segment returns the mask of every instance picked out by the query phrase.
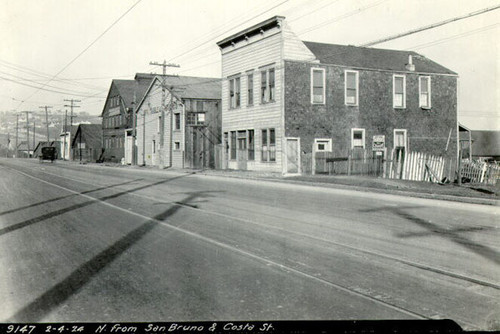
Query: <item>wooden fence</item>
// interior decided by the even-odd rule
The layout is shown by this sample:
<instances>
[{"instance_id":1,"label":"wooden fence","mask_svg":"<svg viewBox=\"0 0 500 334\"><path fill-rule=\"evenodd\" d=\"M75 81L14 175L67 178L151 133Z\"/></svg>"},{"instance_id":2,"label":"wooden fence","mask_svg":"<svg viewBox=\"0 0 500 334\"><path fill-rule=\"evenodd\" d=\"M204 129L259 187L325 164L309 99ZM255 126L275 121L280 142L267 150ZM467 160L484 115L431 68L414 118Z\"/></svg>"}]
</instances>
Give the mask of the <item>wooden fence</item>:
<instances>
[{"instance_id":1,"label":"wooden fence","mask_svg":"<svg viewBox=\"0 0 500 334\"><path fill-rule=\"evenodd\" d=\"M441 182L445 177L449 178L446 167L452 162L440 156L438 156L417 152L408 152L392 150L391 155L388 161L388 170L387 177L393 179L397 179L417 181Z\"/></svg>"},{"instance_id":2,"label":"wooden fence","mask_svg":"<svg viewBox=\"0 0 500 334\"><path fill-rule=\"evenodd\" d=\"M369 176L383 176L385 168L381 157L373 157L371 151L367 150L355 149L357 150L350 150L344 155L340 156L332 152L316 152L314 153L310 163L312 166L311 173L314 174L358 175Z\"/></svg>"},{"instance_id":3,"label":"wooden fence","mask_svg":"<svg viewBox=\"0 0 500 334\"><path fill-rule=\"evenodd\" d=\"M475 160L463 159L461 162L461 175L462 179L472 183L479 183L495 185L497 181L500 177L500 166L496 163L488 163L483 161Z\"/></svg>"}]
</instances>

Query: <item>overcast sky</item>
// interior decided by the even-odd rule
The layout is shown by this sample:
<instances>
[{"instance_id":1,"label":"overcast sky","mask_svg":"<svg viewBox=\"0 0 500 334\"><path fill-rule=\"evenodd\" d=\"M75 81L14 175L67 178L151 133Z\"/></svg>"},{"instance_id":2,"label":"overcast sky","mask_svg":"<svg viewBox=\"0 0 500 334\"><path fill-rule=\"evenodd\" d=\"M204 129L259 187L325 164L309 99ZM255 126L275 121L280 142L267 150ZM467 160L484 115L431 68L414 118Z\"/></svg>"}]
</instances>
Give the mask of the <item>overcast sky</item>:
<instances>
[{"instance_id":1,"label":"overcast sky","mask_svg":"<svg viewBox=\"0 0 500 334\"><path fill-rule=\"evenodd\" d=\"M40 110L39 106L45 105L54 106L53 110L64 110L64 99L81 99L79 111L100 114L112 79L133 79L136 72L161 72L161 68L149 65L150 61L178 63L181 67L168 69L171 74L220 77L220 52L215 43L233 33L276 15L285 16L293 31L303 40L330 43L358 45L487 8L500 5L500 1L487 0L284 0L19 0L0 0L0 111ZM452 70L459 74L459 121L472 129L500 130L500 90L499 57L500 8L493 11L423 32L374 46L380 48L416 51Z\"/></svg>"}]
</instances>

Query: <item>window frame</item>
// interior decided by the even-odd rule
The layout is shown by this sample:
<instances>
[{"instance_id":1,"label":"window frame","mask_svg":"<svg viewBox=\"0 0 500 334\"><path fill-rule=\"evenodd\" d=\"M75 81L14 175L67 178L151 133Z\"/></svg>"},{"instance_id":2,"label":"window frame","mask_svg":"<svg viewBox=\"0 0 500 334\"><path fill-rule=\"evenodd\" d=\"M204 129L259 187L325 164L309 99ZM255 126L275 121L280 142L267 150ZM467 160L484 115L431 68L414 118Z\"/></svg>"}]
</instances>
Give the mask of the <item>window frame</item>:
<instances>
[{"instance_id":1,"label":"window frame","mask_svg":"<svg viewBox=\"0 0 500 334\"><path fill-rule=\"evenodd\" d=\"M403 133L404 142L404 146L397 146L398 147L404 147L406 151L408 147L408 140L407 133L407 129L394 129L393 132L393 148L396 149L396 137L396 133Z\"/></svg>"},{"instance_id":2,"label":"window frame","mask_svg":"<svg viewBox=\"0 0 500 334\"><path fill-rule=\"evenodd\" d=\"M181 114L179 113L174 113L174 131L180 131L181 129Z\"/></svg>"},{"instance_id":3,"label":"window frame","mask_svg":"<svg viewBox=\"0 0 500 334\"><path fill-rule=\"evenodd\" d=\"M423 109L430 109L432 108L431 95L431 76L419 76L419 107ZM422 83L423 79L427 79L427 105L423 105L421 95L422 97L422 90L423 86Z\"/></svg>"},{"instance_id":4,"label":"window frame","mask_svg":"<svg viewBox=\"0 0 500 334\"><path fill-rule=\"evenodd\" d=\"M326 101L326 72L324 68L323 68L314 67L310 69L310 86L311 104L316 105L325 105ZM317 71L322 72L322 102L315 102L314 99L314 87L315 89L314 82L314 72Z\"/></svg>"},{"instance_id":5,"label":"window frame","mask_svg":"<svg viewBox=\"0 0 500 334\"><path fill-rule=\"evenodd\" d=\"M393 74L393 108L396 109L405 109L406 107L406 77L405 75L397 74ZM396 105L396 79L398 78L402 78L403 80L402 105Z\"/></svg>"},{"instance_id":6,"label":"window frame","mask_svg":"<svg viewBox=\"0 0 500 334\"><path fill-rule=\"evenodd\" d=\"M241 107L241 83L240 76L234 76L230 78L229 79L229 83L228 87L229 91L229 109L237 109Z\"/></svg>"},{"instance_id":7,"label":"window frame","mask_svg":"<svg viewBox=\"0 0 500 334\"><path fill-rule=\"evenodd\" d=\"M249 72L248 74L247 72L247 106L253 106L254 104L254 74L253 72Z\"/></svg>"},{"instance_id":8,"label":"window frame","mask_svg":"<svg viewBox=\"0 0 500 334\"><path fill-rule=\"evenodd\" d=\"M344 95L345 105L350 106L358 106L359 104L359 71L351 70L345 70L344 77ZM355 76L355 102L353 103L348 102L348 98L347 91L348 93L347 80L348 74L354 74Z\"/></svg>"},{"instance_id":9,"label":"window frame","mask_svg":"<svg viewBox=\"0 0 500 334\"><path fill-rule=\"evenodd\" d=\"M351 149L358 148L366 149L366 130L363 128L351 128ZM355 146L355 143L354 134L360 132L361 132L362 136L362 147L358 146Z\"/></svg>"},{"instance_id":10,"label":"window frame","mask_svg":"<svg viewBox=\"0 0 500 334\"><path fill-rule=\"evenodd\" d=\"M261 77L260 84L260 104L272 103L276 101L276 69L273 65L268 67L262 68L260 70ZM271 81L271 74L269 73L273 73Z\"/></svg>"},{"instance_id":11,"label":"window frame","mask_svg":"<svg viewBox=\"0 0 500 334\"><path fill-rule=\"evenodd\" d=\"M332 152L332 139L330 138L315 138L314 141L314 151L317 152ZM321 143L326 143L326 148L324 149L319 149L319 146L317 146Z\"/></svg>"},{"instance_id":12,"label":"window frame","mask_svg":"<svg viewBox=\"0 0 500 334\"><path fill-rule=\"evenodd\" d=\"M261 130L261 162L270 163L276 163L276 128L266 128ZM270 135L273 134L273 136Z\"/></svg>"}]
</instances>

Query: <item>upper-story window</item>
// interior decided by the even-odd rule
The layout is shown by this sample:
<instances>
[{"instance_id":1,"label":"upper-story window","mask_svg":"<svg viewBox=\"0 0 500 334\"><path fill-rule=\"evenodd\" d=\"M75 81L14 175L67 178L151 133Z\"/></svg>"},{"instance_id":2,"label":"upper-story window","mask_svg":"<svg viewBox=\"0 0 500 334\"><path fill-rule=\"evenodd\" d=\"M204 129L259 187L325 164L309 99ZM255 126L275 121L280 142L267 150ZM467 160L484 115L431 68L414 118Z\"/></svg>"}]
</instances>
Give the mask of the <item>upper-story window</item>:
<instances>
[{"instance_id":1,"label":"upper-story window","mask_svg":"<svg viewBox=\"0 0 500 334\"><path fill-rule=\"evenodd\" d=\"M269 68L267 69L261 70L261 103L264 103L271 102L275 101L275 69L273 68Z\"/></svg>"},{"instance_id":2,"label":"upper-story window","mask_svg":"<svg viewBox=\"0 0 500 334\"><path fill-rule=\"evenodd\" d=\"M180 130L181 128L181 117L180 113L176 113L174 114L175 120L175 126L174 130Z\"/></svg>"},{"instance_id":3,"label":"upper-story window","mask_svg":"<svg viewBox=\"0 0 500 334\"><path fill-rule=\"evenodd\" d=\"M325 104L325 70L320 68L311 68L311 103L316 104Z\"/></svg>"},{"instance_id":4,"label":"upper-story window","mask_svg":"<svg viewBox=\"0 0 500 334\"><path fill-rule=\"evenodd\" d=\"M393 78L393 107L396 108L405 108L406 106L406 89L405 76L403 75L394 75Z\"/></svg>"},{"instance_id":5,"label":"upper-story window","mask_svg":"<svg viewBox=\"0 0 500 334\"><path fill-rule=\"evenodd\" d=\"M359 76L357 71L345 71L345 104L348 105L354 105L354 106L358 105L359 92L359 82L358 78Z\"/></svg>"},{"instance_id":6,"label":"upper-story window","mask_svg":"<svg viewBox=\"0 0 500 334\"><path fill-rule=\"evenodd\" d=\"M422 76L420 77L419 78L419 106L422 108L426 109L430 109L431 107L431 77L429 76Z\"/></svg>"},{"instance_id":7,"label":"upper-story window","mask_svg":"<svg viewBox=\"0 0 500 334\"><path fill-rule=\"evenodd\" d=\"M247 105L251 106L252 104L253 106L254 94L254 88L253 73L248 73L247 76Z\"/></svg>"},{"instance_id":8,"label":"upper-story window","mask_svg":"<svg viewBox=\"0 0 500 334\"><path fill-rule=\"evenodd\" d=\"M240 107L240 77L236 77L229 80L229 90L230 104L230 108L236 108Z\"/></svg>"}]
</instances>

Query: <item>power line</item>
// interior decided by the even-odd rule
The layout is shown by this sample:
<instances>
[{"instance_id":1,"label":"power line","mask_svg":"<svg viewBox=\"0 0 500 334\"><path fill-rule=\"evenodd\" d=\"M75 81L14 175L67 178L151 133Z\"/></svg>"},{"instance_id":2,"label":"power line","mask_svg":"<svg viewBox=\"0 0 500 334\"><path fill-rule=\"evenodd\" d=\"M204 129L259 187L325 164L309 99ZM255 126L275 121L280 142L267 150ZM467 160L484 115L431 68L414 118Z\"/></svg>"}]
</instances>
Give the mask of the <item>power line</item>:
<instances>
[{"instance_id":1,"label":"power line","mask_svg":"<svg viewBox=\"0 0 500 334\"><path fill-rule=\"evenodd\" d=\"M234 26L209 40L206 41L191 49L171 58L170 61L177 58L182 57L182 56L191 52L208 43L212 43L212 40L216 37L229 33L231 30L248 22L272 10L280 6L289 1L290 0L284 0L278 4L268 9L263 12L256 15L242 22L238 23L238 25Z\"/></svg>"},{"instance_id":2,"label":"power line","mask_svg":"<svg viewBox=\"0 0 500 334\"><path fill-rule=\"evenodd\" d=\"M26 101L30 99L32 97L39 91L52 81L60 74L65 70L71 65L81 56L89 49L103 36L115 25L133 9L133 8L139 4L142 0L138 0L137 2L133 4L130 8L117 19L107 28L92 42L75 57L48 81L45 84L45 85L38 89L26 99L18 106L18 108Z\"/></svg>"},{"instance_id":3,"label":"power line","mask_svg":"<svg viewBox=\"0 0 500 334\"><path fill-rule=\"evenodd\" d=\"M412 47L406 49L417 50L429 47L443 43L452 40L472 35L481 32L489 30L496 27L500 24L496 23L491 25L473 30L459 34L448 37L419 45Z\"/></svg>"},{"instance_id":4,"label":"power line","mask_svg":"<svg viewBox=\"0 0 500 334\"><path fill-rule=\"evenodd\" d=\"M379 5L389 0L382 0L360 8L354 10L321 23L309 28L297 33L297 35L302 35L313 31L323 27L330 24L335 23L350 17L358 14L366 10Z\"/></svg>"},{"instance_id":5,"label":"power line","mask_svg":"<svg viewBox=\"0 0 500 334\"><path fill-rule=\"evenodd\" d=\"M361 45L359 46L366 47L386 42L392 40L407 36L413 34L423 31L431 29L461 20L489 12L500 8L500 4L499 6L490 7L461 16L452 18L450 19L429 25L415 29L399 34L377 40L367 43Z\"/></svg>"}]
</instances>

